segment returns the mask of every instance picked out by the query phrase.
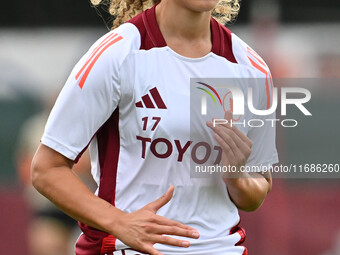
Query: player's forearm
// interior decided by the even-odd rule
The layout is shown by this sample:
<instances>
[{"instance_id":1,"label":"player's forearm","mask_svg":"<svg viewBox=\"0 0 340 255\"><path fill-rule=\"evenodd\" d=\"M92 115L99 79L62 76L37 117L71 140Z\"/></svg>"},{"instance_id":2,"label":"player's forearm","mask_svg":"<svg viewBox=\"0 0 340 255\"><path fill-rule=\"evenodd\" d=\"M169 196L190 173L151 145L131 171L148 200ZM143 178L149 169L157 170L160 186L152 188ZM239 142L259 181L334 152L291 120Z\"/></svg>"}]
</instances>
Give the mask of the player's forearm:
<instances>
[{"instance_id":1,"label":"player's forearm","mask_svg":"<svg viewBox=\"0 0 340 255\"><path fill-rule=\"evenodd\" d=\"M241 177L235 178L224 178L225 183L226 183L228 188L229 194L232 200L239 209L246 211L253 211L260 207L271 188L271 180L266 179L265 177L259 174L255 173L249 174L244 172Z\"/></svg>"},{"instance_id":2,"label":"player's forearm","mask_svg":"<svg viewBox=\"0 0 340 255\"><path fill-rule=\"evenodd\" d=\"M39 162L41 159L38 154L38 160L36 157L32 165L32 182L34 186L39 192L50 200L71 217L95 228L113 234L112 232L119 223L120 215L124 213L107 202L96 196L90 191L72 171L68 166L46 167L46 163Z\"/></svg>"}]
</instances>

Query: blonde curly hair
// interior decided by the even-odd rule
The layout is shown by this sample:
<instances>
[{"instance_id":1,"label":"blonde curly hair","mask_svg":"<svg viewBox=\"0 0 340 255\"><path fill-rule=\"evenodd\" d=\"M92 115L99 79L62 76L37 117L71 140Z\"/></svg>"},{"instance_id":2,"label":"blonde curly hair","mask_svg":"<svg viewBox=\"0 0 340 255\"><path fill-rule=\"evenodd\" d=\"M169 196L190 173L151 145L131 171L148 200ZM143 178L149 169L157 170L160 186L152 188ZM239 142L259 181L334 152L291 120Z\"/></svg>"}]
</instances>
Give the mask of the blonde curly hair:
<instances>
[{"instance_id":1,"label":"blonde curly hair","mask_svg":"<svg viewBox=\"0 0 340 255\"><path fill-rule=\"evenodd\" d=\"M115 28L145 10L160 2L162 0L90 0L93 6L96 7L101 4L108 6L108 10L114 19L112 28ZM213 10L212 14L217 20L223 24L232 23L236 18L239 12L240 8L240 0L220 0L217 6Z\"/></svg>"}]
</instances>

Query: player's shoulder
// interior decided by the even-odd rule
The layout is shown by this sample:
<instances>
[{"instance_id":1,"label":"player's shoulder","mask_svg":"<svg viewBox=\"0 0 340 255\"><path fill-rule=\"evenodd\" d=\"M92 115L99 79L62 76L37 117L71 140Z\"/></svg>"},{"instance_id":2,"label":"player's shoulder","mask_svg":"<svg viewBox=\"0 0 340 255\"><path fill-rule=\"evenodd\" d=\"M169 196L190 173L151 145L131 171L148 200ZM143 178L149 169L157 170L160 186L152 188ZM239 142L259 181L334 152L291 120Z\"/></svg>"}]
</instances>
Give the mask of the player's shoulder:
<instances>
[{"instance_id":1,"label":"player's shoulder","mask_svg":"<svg viewBox=\"0 0 340 255\"><path fill-rule=\"evenodd\" d=\"M256 76L259 77L265 77L269 75L270 71L268 66L261 56L252 48L250 46L234 33L231 33L232 43L232 47L233 53L238 64L243 65L253 70Z\"/></svg>"},{"instance_id":2,"label":"player's shoulder","mask_svg":"<svg viewBox=\"0 0 340 255\"><path fill-rule=\"evenodd\" d=\"M140 39L137 29L131 24L124 24L110 31L96 41L79 61L73 70L71 76L75 76L75 80L79 82L79 87L82 88L87 81L91 80L92 76L95 81L99 77L103 77L107 75L117 77L119 77L119 70L122 64L128 55L139 49Z\"/></svg>"},{"instance_id":3,"label":"player's shoulder","mask_svg":"<svg viewBox=\"0 0 340 255\"><path fill-rule=\"evenodd\" d=\"M129 53L139 48L140 44L140 39L139 32L134 25L126 23L108 32L101 37L93 44L89 50L89 52L96 53L96 55L100 54L100 56L107 56L102 58L118 60L124 59Z\"/></svg>"},{"instance_id":4,"label":"player's shoulder","mask_svg":"<svg viewBox=\"0 0 340 255\"><path fill-rule=\"evenodd\" d=\"M252 79L252 85L257 84L261 86L257 86L259 95L258 97L259 103L263 109L269 109L271 103L271 99L273 91L273 84L271 75L270 70L266 63L260 55L255 52L248 44L241 39L235 34L231 32L232 44L232 50L235 58L238 64L244 66L251 72L247 72L247 78L254 78L258 81L254 84ZM248 80L245 82L248 83ZM266 86L262 86L263 84Z\"/></svg>"},{"instance_id":5,"label":"player's shoulder","mask_svg":"<svg viewBox=\"0 0 340 255\"><path fill-rule=\"evenodd\" d=\"M106 33L95 42L89 49L80 62L89 62L95 64L99 67L99 64L110 66L114 65L117 69L124 61L127 56L131 53L138 49L140 45L140 37L138 31L134 25L126 23Z\"/></svg>"},{"instance_id":6,"label":"player's shoulder","mask_svg":"<svg viewBox=\"0 0 340 255\"><path fill-rule=\"evenodd\" d=\"M230 62L240 65L242 65L251 70L252 76L261 77L265 76L269 73L269 69L267 65L263 59L246 43L234 33L226 27L212 18L212 26L214 39L213 42L213 47L212 51L218 55L226 59Z\"/></svg>"}]
</instances>

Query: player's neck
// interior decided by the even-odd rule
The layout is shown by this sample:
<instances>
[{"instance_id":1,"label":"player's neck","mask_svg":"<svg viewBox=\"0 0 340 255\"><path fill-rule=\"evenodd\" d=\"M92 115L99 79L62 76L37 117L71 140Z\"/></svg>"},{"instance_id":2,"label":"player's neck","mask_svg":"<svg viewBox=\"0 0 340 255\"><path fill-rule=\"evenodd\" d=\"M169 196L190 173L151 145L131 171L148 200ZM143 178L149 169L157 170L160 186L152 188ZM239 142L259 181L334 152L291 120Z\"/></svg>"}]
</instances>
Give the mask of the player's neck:
<instances>
[{"instance_id":1,"label":"player's neck","mask_svg":"<svg viewBox=\"0 0 340 255\"><path fill-rule=\"evenodd\" d=\"M176 5L175 1L162 1L156 8L156 15L158 24L164 38L168 46L178 53L184 56L195 58L204 56L210 52L212 46L211 39L210 22L211 14L209 11L205 12L194 12L182 7Z\"/></svg>"},{"instance_id":2,"label":"player's neck","mask_svg":"<svg viewBox=\"0 0 340 255\"><path fill-rule=\"evenodd\" d=\"M157 5L156 10L156 15L159 27L165 39L168 39L165 37L174 37L181 38L187 40L193 40L210 39L210 22L211 12L195 12L179 6L173 1L161 1L161 3Z\"/></svg>"}]
</instances>

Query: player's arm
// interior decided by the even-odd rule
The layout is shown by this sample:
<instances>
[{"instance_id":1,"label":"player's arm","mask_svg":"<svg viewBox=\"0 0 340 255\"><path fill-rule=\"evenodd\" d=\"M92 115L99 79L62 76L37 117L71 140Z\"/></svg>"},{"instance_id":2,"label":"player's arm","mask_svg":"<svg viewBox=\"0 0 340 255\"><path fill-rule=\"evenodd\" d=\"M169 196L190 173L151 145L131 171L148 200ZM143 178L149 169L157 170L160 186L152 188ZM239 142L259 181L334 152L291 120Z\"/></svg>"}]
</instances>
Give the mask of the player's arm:
<instances>
[{"instance_id":1,"label":"player's arm","mask_svg":"<svg viewBox=\"0 0 340 255\"><path fill-rule=\"evenodd\" d=\"M116 208L109 203L93 194L81 181L72 170L73 161L67 158L45 145L41 144L38 149L33 160L31 173L33 186L42 194L54 203L66 213L75 219L95 228L114 235L126 244L135 249L153 255L161 255L153 246L156 242L175 246L188 247L191 243L166 236L162 234L171 235L183 236L191 238L198 238L199 234L195 229L177 222L167 219L156 214L160 208L170 201L174 190L172 185L165 195L135 212L128 214Z\"/></svg>"},{"instance_id":2,"label":"player's arm","mask_svg":"<svg viewBox=\"0 0 340 255\"><path fill-rule=\"evenodd\" d=\"M125 213L119 210L104 200L94 195L80 180L72 171L73 161L78 157L94 136L112 115L117 108L122 94L121 79L123 75L122 64L131 50L137 47L138 42L135 38L136 27L129 25L125 25L108 33L95 43L74 68L60 94L47 122L40 146L37 151L32 164L32 182L36 189L75 219L95 228L113 235L132 248L148 254L159 255L158 251L153 248L154 243L161 243L175 246L188 247L190 243L167 236L171 235L195 238L199 236L195 229L157 215L157 211L171 199L173 192L173 187L161 198L132 213Z\"/></svg>"},{"instance_id":3,"label":"player's arm","mask_svg":"<svg viewBox=\"0 0 340 255\"><path fill-rule=\"evenodd\" d=\"M260 206L271 189L272 185L272 180L270 174L264 175L257 173L249 173L242 171L234 172L228 172L223 174L223 179L227 186L231 198L237 207L242 210L249 211L253 211L260 207ZM214 137L223 150L221 162L224 166L234 166L239 170L245 165L251 153L252 143L250 139L234 126L231 127L229 124L217 125L214 127L212 122L208 122L207 124L214 132ZM228 124L232 118L232 114L229 110L225 115L225 119L229 121Z\"/></svg>"}]
</instances>

